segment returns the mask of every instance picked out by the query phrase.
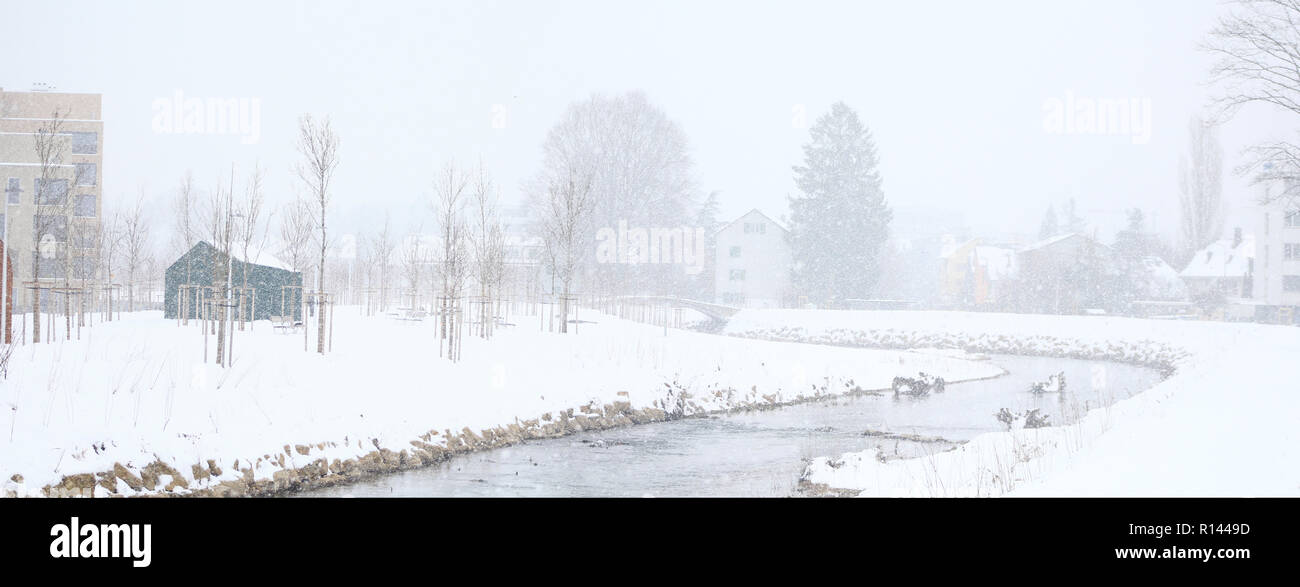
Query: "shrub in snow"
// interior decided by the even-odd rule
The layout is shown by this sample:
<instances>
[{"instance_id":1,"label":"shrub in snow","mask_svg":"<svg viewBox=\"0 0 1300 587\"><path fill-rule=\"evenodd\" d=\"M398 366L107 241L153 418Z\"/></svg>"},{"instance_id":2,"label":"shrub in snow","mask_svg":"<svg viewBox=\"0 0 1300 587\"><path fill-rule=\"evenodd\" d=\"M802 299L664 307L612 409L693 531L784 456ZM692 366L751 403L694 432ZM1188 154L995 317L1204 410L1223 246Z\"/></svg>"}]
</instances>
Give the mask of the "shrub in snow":
<instances>
[{"instance_id":1,"label":"shrub in snow","mask_svg":"<svg viewBox=\"0 0 1300 587\"><path fill-rule=\"evenodd\" d=\"M687 392L684 386L675 379L670 383L664 382L667 391L661 402L662 408L670 418L682 418L685 414L686 408Z\"/></svg>"},{"instance_id":2,"label":"shrub in snow","mask_svg":"<svg viewBox=\"0 0 1300 587\"><path fill-rule=\"evenodd\" d=\"M1041 428L1050 426L1049 419L1050 415L1040 413L1039 409L1030 409L1018 414L1006 408L1003 408L994 415L998 421L1003 424L1008 431L1012 429L1017 421L1024 420L1023 428L1028 429Z\"/></svg>"},{"instance_id":3,"label":"shrub in snow","mask_svg":"<svg viewBox=\"0 0 1300 587\"><path fill-rule=\"evenodd\" d=\"M1046 414L1040 414L1038 409L1031 409L1026 411L1023 415L1025 421L1024 428L1029 429L1042 428L1050 425L1049 420L1050 416Z\"/></svg>"},{"instance_id":4,"label":"shrub in snow","mask_svg":"<svg viewBox=\"0 0 1300 587\"><path fill-rule=\"evenodd\" d=\"M917 378L897 377L893 379L892 386L895 396L901 395L920 396L925 395L931 391L940 392L944 390L945 382L943 378L938 376L931 376L921 371Z\"/></svg>"},{"instance_id":5,"label":"shrub in snow","mask_svg":"<svg viewBox=\"0 0 1300 587\"><path fill-rule=\"evenodd\" d=\"M1013 424L1021 417L1007 409L1008 408L1003 408L995 414L996 419L1003 424L1009 432L1012 428Z\"/></svg>"},{"instance_id":6,"label":"shrub in snow","mask_svg":"<svg viewBox=\"0 0 1300 587\"><path fill-rule=\"evenodd\" d=\"M1048 393L1055 393L1065 391L1065 376L1063 371L1048 377L1046 381L1040 382L1036 382L1030 387L1030 392L1035 394Z\"/></svg>"}]
</instances>

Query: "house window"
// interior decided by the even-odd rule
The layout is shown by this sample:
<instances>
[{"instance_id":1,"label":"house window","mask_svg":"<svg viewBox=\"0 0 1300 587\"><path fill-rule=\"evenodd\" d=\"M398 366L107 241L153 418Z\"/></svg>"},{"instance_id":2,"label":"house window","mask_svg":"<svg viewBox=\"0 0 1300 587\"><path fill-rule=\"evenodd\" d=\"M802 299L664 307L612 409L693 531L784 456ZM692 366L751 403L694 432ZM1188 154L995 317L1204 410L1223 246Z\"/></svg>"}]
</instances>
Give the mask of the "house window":
<instances>
[{"instance_id":1,"label":"house window","mask_svg":"<svg viewBox=\"0 0 1300 587\"><path fill-rule=\"evenodd\" d=\"M78 217L96 217L96 196L92 195L76 195L74 201L74 215Z\"/></svg>"},{"instance_id":2,"label":"house window","mask_svg":"<svg viewBox=\"0 0 1300 587\"><path fill-rule=\"evenodd\" d=\"M21 204L21 179L11 177L7 179L6 192L7 200L9 204Z\"/></svg>"},{"instance_id":3,"label":"house window","mask_svg":"<svg viewBox=\"0 0 1300 587\"><path fill-rule=\"evenodd\" d=\"M96 259L92 256L87 255L79 259L78 267L79 277L86 279L92 279L95 277Z\"/></svg>"},{"instance_id":4,"label":"house window","mask_svg":"<svg viewBox=\"0 0 1300 587\"><path fill-rule=\"evenodd\" d=\"M82 222L77 224L77 229L72 232L72 245L77 248L86 249L92 249L97 247L97 229L93 223L88 223Z\"/></svg>"},{"instance_id":5,"label":"house window","mask_svg":"<svg viewBox=\"0 0 1300 587\"><path fill-rule=\"evenodd\" d=\"M1285 275L1283 278L1283 290L1289 292L1300 292L1300 275Z\"/></svg>"},{"instance_id":6,"label":"house window","mask_svg":"<svg viewBox=\"0 0 1300 587\"><path fill-rule=\"evenodd\" d=\"M74 154L97 154L97 150L98 136L96 132L68 132L71 140L71 152Z\"/></svg>"},{"instance_id":7,"label":"house window","mask_svg":"<svg viewBox=\"0 0 1300 587\"><path fill-rule=\"evenodd\" d=\"M741 257L741 246L731 246L729 252L731 258L737 258Z\"/></svg>"},{"instance_id":8,"label":"house window","mask_svg":"<svg viewBox=\"0 0 1300 587\"><path fill-rule=\"evenodd\" d=\"M1284 218L1284 226L1288 228L1300 228L1300 209L1287 211Z\"/></svg>"},{"instance_id":9,"label":"house window","mask_svg":"<svg viewBox=\"0 0 1300 587\"><path fill-rule=\"evenodd\" d=\"M732 281L743 281L745 278L745 270L741 269L731 269L729 275L729 279Z\"/></svg>"},{"instance_id":10,"label":"house window","mask_svg":"<svg viewBox=\"0 0 1300 587\"><path fill-rule=\"evenodd\" d=\"M724 292L723 295L723 304L734 304L738 305L744 303L744 295L740 293Z\"/></svg>"},{"instance_id":11,"label":"house window","mask_svg":"<svg viewBox=\"0 0 1300 587\"><path fill-rule=\"evenodd\" d=\"M765 234L765 230L766 226L765 223L760 222L756 223L745 223L744 232L746 234Z\"/></svg>"},{"instance_id":12,"label":"house window","mask_svg":"<svg viewBox=\"0 0 1300 587\"><path fill-rule=\"evenodd\" d=\"M65 266L62 254L44 256L39 252L34 252L34 265L36 266L37 278L60 278L64 276L64 272Z\"/></svg>"},{"instance_id":13,"label":"house window","mask_svg":"<svg viewBox=\"0 0 1300 587\"><path fill-rule=\"evenodd\" d=\"M1300 243L1284 243L1284 260L1295 260L1300 259Z\"/></svg>"},{"instance_id":14,"label":"house window","mask_svg":"<svg viewBox=\"0 0 1300 587\"><path fill-rule=\"evenodd\" d=\"M33 216L33 225L34 235L42 235L40 239L53 238L55 242L66 242L68 231L67 217L60 215L42 215L38 214ZM39 246L43 243L35 243Z\"/></svg>"},{"instance_id":15,"label":"house window","mask_svg":"<svg viewBox=\"0 0 1300 587\"><path fill-rule=\"evenodd\" d=\"M97 179L97 167L95 163L77 163L75 167L75 177L77 186L92 186L96 185Z\"/></svg>"},{"instance_id":16,"label":"house window","mask_svg":"<svg viewBox=\"0 0 1300 587\"><path fill-rule=\"evenodd\" d=\"M35 203L38 205L46 205L55 206L62 205L66 202L66 198L68 191L68 180L64 179L56 179L47 181L37 178L35 181Z\"/></svg>"}]
</instances>

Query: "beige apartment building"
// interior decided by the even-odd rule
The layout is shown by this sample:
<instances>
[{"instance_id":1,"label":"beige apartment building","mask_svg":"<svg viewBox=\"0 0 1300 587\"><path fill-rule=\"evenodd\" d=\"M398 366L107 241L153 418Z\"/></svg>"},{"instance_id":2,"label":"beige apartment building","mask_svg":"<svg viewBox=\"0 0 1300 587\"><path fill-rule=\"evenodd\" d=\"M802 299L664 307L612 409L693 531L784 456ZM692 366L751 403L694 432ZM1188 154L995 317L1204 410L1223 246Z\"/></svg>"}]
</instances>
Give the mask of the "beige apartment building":
<instances>
[{"instance_id":1,"label":"beige apartment building","mask_svg":"<svg viewBox=\"0 0 1300 587\"><path fill-rule=\"evenodd\" d=\"M102 208L103 122L101 112L101 95L47 91L13 92L0 88L0 186L5 191L0 212L0 234L9 250L15 278L14 294L16 311L30 310L33 292L26 284L35 280L46 286L70 285L76 287L93 286L99 260L94 245ZM44 166L36 148L39 132L53 128L56 111L60 120L50 164ZM43 307L60 297L46 290L42 295Z\"/></svg>"}]
</instances>

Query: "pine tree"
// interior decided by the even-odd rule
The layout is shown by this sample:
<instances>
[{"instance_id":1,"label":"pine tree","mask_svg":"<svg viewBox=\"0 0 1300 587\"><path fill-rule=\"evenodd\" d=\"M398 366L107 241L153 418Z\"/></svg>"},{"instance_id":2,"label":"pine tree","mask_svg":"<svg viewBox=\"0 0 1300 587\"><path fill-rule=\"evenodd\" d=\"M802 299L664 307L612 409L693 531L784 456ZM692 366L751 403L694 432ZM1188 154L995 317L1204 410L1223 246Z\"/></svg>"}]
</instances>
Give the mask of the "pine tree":
<instances>
[{"instance_id":1,"label":"pine tree","mask_svg":"<svg viewBox=\"0 0 1300 587\"><path fill-rule=\"evenodd\" d=\"M1065 207L1065 214L1063 230L1066 233L1075 233L1086 234L1087 224L1083 219L1077 215L1075 202L1074 198L1070 198Z\"/></svg>"},{"instance_id":2,"label":"pine tree","mask_svg":"<svg viewBox=\"0 0 1300 587\"><path fill-rule=\"evenodd\" d=\"M791 198L790 234L796 287L812 301L833 304L841 303L846 299L870 296L879 280L880 254L887 239L892 213L885 200L877 167L878 159L872 135L855 112L842 102L838 102L810 128L811 141L803 146L805 164L793 167L797 186L802 193Z\"/></svg>"},{"instance_id":3,"label":"pine tree","mask_svg":"<svg viewBox=\"0 0 1300 587\"><path fill-rule=\"evenodd\" d=\"M694 244L699 248L695 253L702 256L702 271L692 278L694 287L693 294L699 299L710 299L715 289L714 283L715 275L714 267L715 261L716 233L721 224L718 220L719 207L717 191L711 191L696 212L695 227L703 229L704 242Z\"/></svg>"},{"instance_id":4,"label":"pine tree","mask_svg":"<svg viewBox=\"0 0 1300 587\"><path fill-rule=\"evenodd\" d=\"M1039 240L1045 240L1060 234L1060 229L1054 206L1050 205L1040 228L1039 235Z\"/></svg>"}]
</instances>

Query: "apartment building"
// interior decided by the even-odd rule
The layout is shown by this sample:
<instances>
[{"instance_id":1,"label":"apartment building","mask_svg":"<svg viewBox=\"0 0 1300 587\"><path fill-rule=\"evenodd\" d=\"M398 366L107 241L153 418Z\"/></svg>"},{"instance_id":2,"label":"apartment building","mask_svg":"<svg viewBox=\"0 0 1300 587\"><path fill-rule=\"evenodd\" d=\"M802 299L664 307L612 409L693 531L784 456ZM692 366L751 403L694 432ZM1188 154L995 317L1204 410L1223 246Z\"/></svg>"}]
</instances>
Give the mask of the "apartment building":
<instances>
[{"instance_id":1,"label":"apartment building","mask_svg":"<svg viewBox=\"0 0 1300 587\"><path fill-rule=\"evenodd\" d=\"M1280 318L1286 321L1294 319L1300 306L1300 201L1290 197L1281 196L1281 184L1268 185L1256 213L1256 257L1253 292L1257 307L1258 318L1269 320Z\"/></svg>"},{"instance_id":2,"label":"apartment building","mask_svg":"<svg viewBox=\"0 0 1300 587\"><path fill-rule=\"evenodd\" d=\"M4 189L3 208L0 212L0 236L7 246L18 285L14 287L15 309L31 308L33 290L25 285L34 280L49 286L61 285L69 278L71 286L87 286L97 275L98 256L94 251L94 242L102 207L103 123L100 94L55 92L39 88L26 92L6 91L0 87L0 184ZM38 153L37 140L41 132L55 131L53 146L44 157ZM51 292L44 291L42 301L50 300Z\"/></svg>"},{"instance_id":3,"label":"apartment building","mask_svg":"<svg viewBox=\"0 0 1300 587\"><path fill-rule=\"evenodd\" d=\"M720 229L716 235L715 258L715 302L724 305L747 308L781 308L790 304L792 256L785 229L755 208Z\"/></svg>"}]
</instances>

